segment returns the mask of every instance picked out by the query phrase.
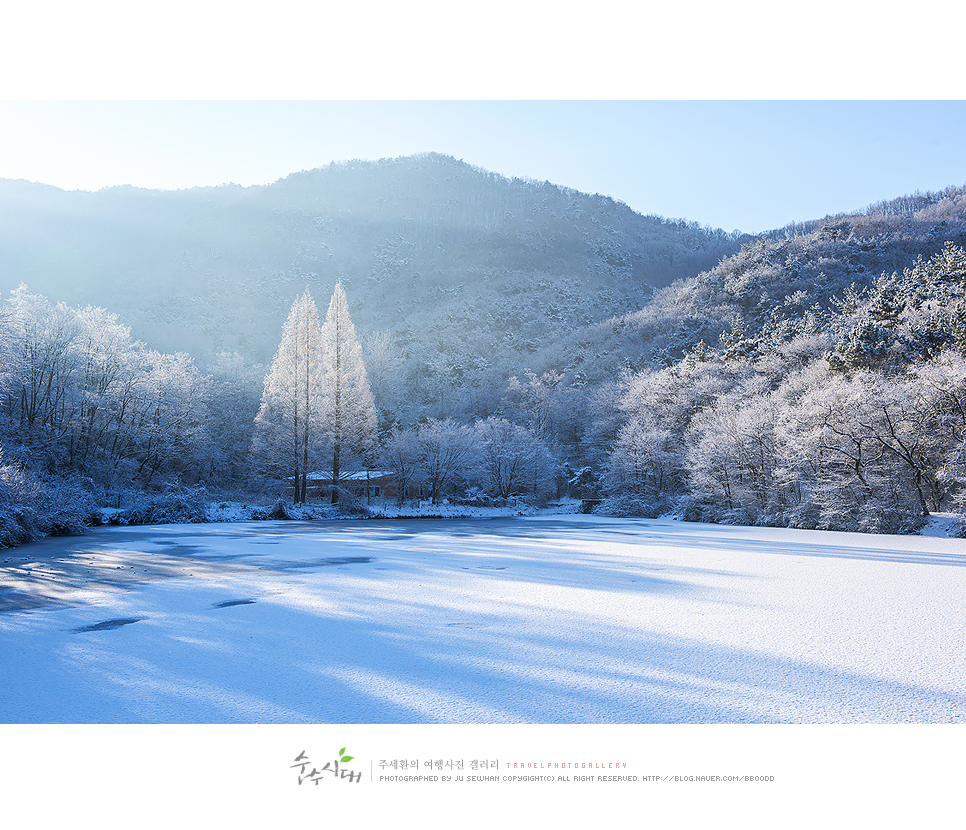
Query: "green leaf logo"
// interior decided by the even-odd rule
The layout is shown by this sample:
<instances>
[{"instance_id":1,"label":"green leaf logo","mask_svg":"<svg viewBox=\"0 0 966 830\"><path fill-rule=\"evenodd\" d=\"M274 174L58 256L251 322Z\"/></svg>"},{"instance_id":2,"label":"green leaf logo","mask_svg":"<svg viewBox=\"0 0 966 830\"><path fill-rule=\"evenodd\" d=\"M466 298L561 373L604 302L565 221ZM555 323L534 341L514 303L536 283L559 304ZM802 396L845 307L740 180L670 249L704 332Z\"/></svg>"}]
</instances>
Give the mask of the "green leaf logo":
<instances>
[{"instance_id":1,"label":"green leaf logo","mask_svg":"<svg viewBox=\"0 0 966 830\"><path fill-rule=\"evenodd\" d=\"M345 755L346 747L344 747L339 750L339 759L341 763L347 763L353 760L354 756Z\"/></svg>"}]
</instances>

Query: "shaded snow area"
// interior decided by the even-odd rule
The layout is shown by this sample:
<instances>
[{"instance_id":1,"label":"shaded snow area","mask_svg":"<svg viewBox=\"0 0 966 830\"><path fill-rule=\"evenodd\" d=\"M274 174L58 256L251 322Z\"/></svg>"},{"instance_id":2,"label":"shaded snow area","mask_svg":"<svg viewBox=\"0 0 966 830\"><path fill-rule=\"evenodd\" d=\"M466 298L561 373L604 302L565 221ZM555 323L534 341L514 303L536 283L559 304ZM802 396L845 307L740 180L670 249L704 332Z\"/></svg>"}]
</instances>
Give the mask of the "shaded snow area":
<instances>
[{"instance_id":1,"label":"shaded snow area","mask_svg":"<svg viewBox=\"0 0 966 830\"><path fill-rule=\"evenodd\" d=\"M946 513L932 513L924 526L918 533L923 536L961 538L964 534L964 517L958 514Z\"/></svg>"},{"instance_id":2,"label":"shaded snow area","mask_svg":"<svg viewBox=\"0 0 966 830\"><path fill-rule=\"evenodd\" d=\"M52 539L2 553L0 569L0 721L8 723L938 723L966 723L966 540L926 536L880 536L574 515L495 519L281 522L105 528L75 539Z\"/></svg>"}]
</instances>

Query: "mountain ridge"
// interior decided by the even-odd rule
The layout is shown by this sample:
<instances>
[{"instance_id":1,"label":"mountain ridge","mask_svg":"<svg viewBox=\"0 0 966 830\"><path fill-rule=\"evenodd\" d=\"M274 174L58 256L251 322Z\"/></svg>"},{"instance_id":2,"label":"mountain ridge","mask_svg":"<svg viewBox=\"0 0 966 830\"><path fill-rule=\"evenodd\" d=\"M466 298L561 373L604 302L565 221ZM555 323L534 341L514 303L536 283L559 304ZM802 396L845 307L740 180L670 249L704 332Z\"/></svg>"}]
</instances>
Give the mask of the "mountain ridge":
<instances>
[{"instance_id":1,"label":"mountain ridge","mask_svg":"<svg viewBox=\"0 0 966 830\"><path fill-rule=\"evenodd\" d=\"M509 378L529 370L558 373L565 384L580 388L610 382L623 372L671 365L700 342L714 349L738 317L747 335L772 324L776 305L784 319L829 306L852 283L867 287L882 271L899 270L939 251L946 241L966 245L966 189L953 187L883 200L855 214L831 215L752 236L639 213L618 200L535 180L506 177L437 152L392 159L354 160L298 171L265 185L224 184L166 192L121 185L95 192L69 191L20 180L0 180L0 289L9 294L18 284L67 304L103 306L130 326L136 337L164 352L188 352L203 366L212 365L220 352L237 353L249 364L268 364L292 300L308 287L321 299L341 280L387 407L406 423L449 401L438 414L479 415L467 401L500 399Z\"/></svg>"},{"instance_id":2,"label":"mountain ridge","mask_svg":"<svg viewBox=\"0 0 966 830\"><path fill-rule=\"evenodd\" d=\"M508 178L434 152L396 159L342 162L291 174L269 185L223 185L175 191L159 191L121 186L95 192L59 190L50 186L0 183L0 289L8 292L20 284L71 304L100 304L121 315L141 336L163 350L185 349L202 360L225 348L264 362L293 296L307 285L324 295L341 278L363 329L390 328L399 321L398 306L435 304L437 311L465 316L466 298L456 299L468 283L487 284L499 293L529 296L528 275L540 283L559 282L575 290L577 297L550 298L556 315L573 298L586 312L568 324L591 322L643 304L655 287L711 265L737 246L738 237L690 223L640 215L616 200L542 182ZM525 349L552 336L554 327L543 325L511 346ZM229 319L217 306L230 291L245 322ZM185 344L182 321L200 323Z\"/></svg>"}]
</instances>

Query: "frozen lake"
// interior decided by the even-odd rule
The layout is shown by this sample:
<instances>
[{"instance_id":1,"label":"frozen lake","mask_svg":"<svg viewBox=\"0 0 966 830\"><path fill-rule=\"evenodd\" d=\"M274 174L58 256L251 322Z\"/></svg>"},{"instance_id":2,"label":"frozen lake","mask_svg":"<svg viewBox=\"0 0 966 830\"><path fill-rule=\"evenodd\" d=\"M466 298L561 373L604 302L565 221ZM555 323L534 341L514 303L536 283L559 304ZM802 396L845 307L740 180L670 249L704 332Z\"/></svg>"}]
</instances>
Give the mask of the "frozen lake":
<instances>
[{"instance_id":1,"label":"frozen lake","mask_svg":"<svg viewBox=\"0 0 966 830\"><path fill-rule=\"evenodd\" d=\"M0 723L966 723L966 540L915 536L895 537L578 516L504 519L220 524L101 529L79 538L50 540L0 553Z\"/></svg>"}]
</instances>

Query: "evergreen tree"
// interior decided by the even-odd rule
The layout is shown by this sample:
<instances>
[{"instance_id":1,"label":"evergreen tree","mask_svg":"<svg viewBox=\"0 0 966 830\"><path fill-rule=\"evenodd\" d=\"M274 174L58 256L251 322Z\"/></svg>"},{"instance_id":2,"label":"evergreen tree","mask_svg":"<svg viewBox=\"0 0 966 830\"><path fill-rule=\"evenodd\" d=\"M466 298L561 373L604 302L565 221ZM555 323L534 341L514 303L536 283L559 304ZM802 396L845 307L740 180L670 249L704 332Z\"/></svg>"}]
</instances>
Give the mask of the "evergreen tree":
<instances>
[{"instance_id":1,"label":"evergreen tree","mask_svg":"<svg viewBox=\"0 0 966 830\"><path fill-rule=\"evenodd\" d=\"M320 397L323 371L322 356L322 335L317 309L311 293L307 290L294 303L284 326L281 341L270 370L265 379L260 409L256 417L255 449L264 470L282 476L287 473L293 477L295 503L305 502L307 492L307 476L310 460L317 447L323 417Z\"/></svg>"},{"instance_id":2,"label":"evergreen tree","mask_svg":"<svg viewBox=\"0 0 966 830\"><path fill-rule=\"evenodd\" d=\"M342 285L339 281L335 286L321 334L321 358L322 366L321 385L322 427L330 443L332 463L333 503L338 500L338 484L344 472L345 452L368 470L374 463L377 429L376 412L362 351L349 315L347 299Z\"/></svg>"}]
</instances>

